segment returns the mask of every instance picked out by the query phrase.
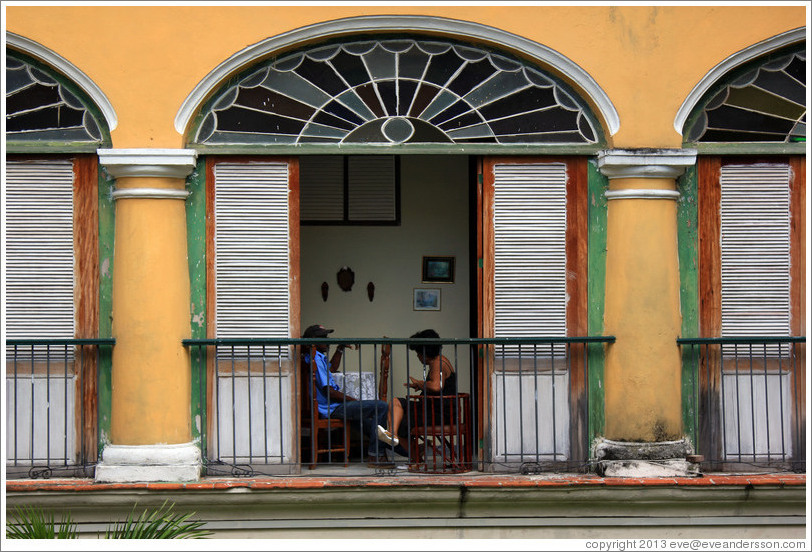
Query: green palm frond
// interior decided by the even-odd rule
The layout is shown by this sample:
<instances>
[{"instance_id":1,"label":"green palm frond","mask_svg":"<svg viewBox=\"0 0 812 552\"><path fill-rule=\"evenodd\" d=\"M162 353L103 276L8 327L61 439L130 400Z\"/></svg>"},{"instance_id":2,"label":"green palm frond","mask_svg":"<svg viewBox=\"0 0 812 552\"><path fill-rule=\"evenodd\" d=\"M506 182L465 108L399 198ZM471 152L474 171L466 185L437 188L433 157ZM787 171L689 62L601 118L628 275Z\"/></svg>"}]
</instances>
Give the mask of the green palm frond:
<instances>
[{"instance_id":1,"label":"green palm frond","mask_svg":"<svg viewBox=\"0 0 812 552\"><path fill-rule=\"evenodd\" d=\"M194 513L180 514L172 511L174 505L165 500L161 507L156 510L145 509L137 516L136 511L137 503L124 521L108 527L104 538L111 539L182 539L205 538L213 533L202 528L204 522L190 520ZM78 539L78 525L72 521L69 512L63 515L60 522L56 522L53 513L46 514L42 508L29 507L16 508L6 527L6 539Z\"/></svg>"},{"instance_id":2,"label":"green palm frond","mask_svg":"<svg viewBox=\"0 0 812 552\"><path fill-rule=\"evenodd\" d=\"M77 526L71 519L69 513L63 514L59 524L55 522L54 513L46 514L41 510L30 507L15 508L11 521L7 524L6 533L6 539L72 539L77 538Z\"/></svg>"},{"instance_id":3,"label":"green palm frond","mask_svg":"<svg viewBox=\"0 0 812 552\"><path fill-rule=\"evenodd\" d=\"M186 514L172 513L173 504L168 504L166 500L159 509L151 511L147 509L141 512L140 516L136 517L136 504L126 520L108 529L105 538L112 539L171 539L204 538L213 534L200 528L205 524L201 521L190 521L192 513Z\"/></svg>"}]
</instances>

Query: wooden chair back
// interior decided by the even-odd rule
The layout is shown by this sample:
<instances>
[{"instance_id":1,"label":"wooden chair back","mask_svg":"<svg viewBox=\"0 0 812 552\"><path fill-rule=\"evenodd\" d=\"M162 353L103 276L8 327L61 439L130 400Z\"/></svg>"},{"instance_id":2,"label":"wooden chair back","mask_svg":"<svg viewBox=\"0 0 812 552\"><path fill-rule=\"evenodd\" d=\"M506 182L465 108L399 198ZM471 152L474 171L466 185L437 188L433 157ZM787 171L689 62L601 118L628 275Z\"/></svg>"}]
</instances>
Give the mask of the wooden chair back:
<instances>
[{"instance_id":1,"label":"wooden chair back","mask_svg":"<svg viewBox=\"0 0 812 552\"><path fill-rule=\"evenodd\" d=\"M387 401L388 391L388 385L391 357L391 344L386 343L381 346L380 371L378 395L379 400Z\"/></svg>"},{"instance_id":2,"label":"wooden chair back","mask_svg":"<svg viewBox=\"0 0 812 552\"><path fill-rule=\"evenodd\" d=\"M409 445L411 457L414 461L409 470L431 473L457 473L471 470L473 443L470 398L469 393L459 393L454 395L440 396L410 396L409 412L411 412Z\"/></svg>"}]
</instances>

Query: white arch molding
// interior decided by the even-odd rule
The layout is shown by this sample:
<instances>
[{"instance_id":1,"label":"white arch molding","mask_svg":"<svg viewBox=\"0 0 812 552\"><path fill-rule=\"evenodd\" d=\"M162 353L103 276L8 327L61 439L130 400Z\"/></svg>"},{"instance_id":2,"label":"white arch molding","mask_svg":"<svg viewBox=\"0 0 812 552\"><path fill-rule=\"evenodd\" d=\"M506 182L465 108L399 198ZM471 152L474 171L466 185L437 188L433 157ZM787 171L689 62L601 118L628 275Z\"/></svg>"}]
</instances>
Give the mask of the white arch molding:
<instances>
[{"instance_id":1,"label":"white arch molding","mask_svg":"<svg viewBox=\"0 0 812 552\"><path fill-rule=\"evenodd\" d=\"M323 37L338 36L369 31L436 32L451 38L468 38L488 42L495 46L504 46L554 68L571 80L593 103L608 126L609 135L614 135L620 126L618 113L607 95L589 74L563 55L547 47L514 34L481 24L445 18L422 16L362 16L319 23L284 33L264 40L241 50L224 61L202 79L183 102L175 118L175 129L183 135L190 121L210 94L228 77L274 51Z\"/></svg>"},{"instance_id":2,"label":"white arch molding","mask_svg":"<svg viewBox=\"0 0 812 552\"><path fill-rule=\"evenodd\" d=\"M713 68L695 85L678 110L674 123L674 127L677 133L682 136L684 124L704 94L721 78L731 70L760 56L805 39L806 35L806 27L802 27L775 36L750 46L738 52L727 58Z\"/></svg>"},{"instance_id":3,"label":"white arch molding","mask_svg":"<svg viewBox=\"0 0 812 552\"><path fill-rule=\"evenodd\" d=\"M34 41L11 32L6 31L6 45L11 47L45 63L63 74L85 92L99 109L107 124L109 131L113 131L117 126L117 116L111 102L98 86L83 72L70 62L55 52Z\"/></svg>"}]
</instances>

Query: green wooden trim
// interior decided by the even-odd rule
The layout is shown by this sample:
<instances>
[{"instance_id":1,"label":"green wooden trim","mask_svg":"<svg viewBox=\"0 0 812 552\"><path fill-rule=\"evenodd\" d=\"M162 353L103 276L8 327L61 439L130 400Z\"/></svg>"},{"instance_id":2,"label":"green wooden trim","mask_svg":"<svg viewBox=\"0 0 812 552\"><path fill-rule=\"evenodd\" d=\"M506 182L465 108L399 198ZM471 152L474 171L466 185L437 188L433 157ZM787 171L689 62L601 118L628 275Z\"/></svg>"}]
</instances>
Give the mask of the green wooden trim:
<instances>
[{"instance_id":1,"label":"green wooden trim","mask_svg":"<svg viewBox=\"0 0 812 552\"><path fill-rule=\"evenodd\" d=\"M806 144L802 142L800 143L686 143L683 147L696 149L698 154L703 155L793 155L798 154L803 155L806 151Z\"/></svg>"},{"instance_id":2,"label":"green wooden trim","mask_svg":"<svg viewBox=\"0 0 812 552\"><path fill-rule=\"evenodd\" d=\"M588 230L588 335L602 335L604 330L607 235L607 200L604 194L608 187L608 179L601 174L594 160L588 162L588 199L589 203ZM596 437L603 434L605 430L605 415L604 370L606 345L599 343L587 345L588 373L588 422L587 435L590 447Z\"/></svg>"},{"instance_id":3,"label":"green wooden trim","mask_svg":"<svg viewBox=\"0 0 812 552\"><path fill-rule=\"evenodd\" d=\"M112 193L114 189L114 180L100 165L98 173L99 249L99 320L98 337L103 338L112 338L112 295L115 229L115 209ZM101 347L98 371L97 391L98 395L98 449L100 454L104 446L110 442L112 402L112 347Z\"/></svg>"},{"instance_id":4,"label":"green wooden trim","mask_svg":"<svg viewBox=\"0 0 812 552\"><path fill-rule=\"evenodd\" d=\"M698 230L698 180L697 167L688 167L685 173L678 181L680 196L677 206L679 271L680 275L680 308L682 317L681 337L695 337L699 335L699 257ZM689 346L681 349L682 361L681 390L683 431L695 446L697 442L698 433L698 395L699 391L698 372L698 359Z\"/></svg>"},{"instance_id":5,"label":"green wooden trim","mask_svg":"<svg viewBox=\"0 0 812 552\"><path fill-rule=\"evenodd\" d=\"M606 148L601 144L579 145L541 145L537 144L521 145L475 144L410 144L388 145L354 144L301 144L279 145L267 144L247 145L226 145L196 144L192 143L187 146L201 154L236 155L283 155L368 154L372 155L393 154L399 155L420 154L456 154L479 155L593 155Z\"/></svg>"},{"instance_id":6,"label":"green wooden trim","mask_svg":"<svg viewBox=\"0 0 812 552\"><path fill-rule=\"evenodd\" d=\"M192 174L187 178L186 189L189 193L185 204L187 224L187 253L189 270L191 298L190 307L191 335L192 339L206 339L207 324L206 315L206 185L206 158L200 157ZM201 450L205 455L207 448L206 430L207 424L206 384L206 367L205 348L194 348L190 350L191 362L191 403L192 439L201 446Z\"/></svg>"},{"instance_id":7,"label":"green wooden trim","mask_svg":"<svg viewBox=\"0 0 812 552\"><path fill-rule=\"evenodd\" d=\"M14 154L51 154L74 153L96 153L99 148L107 147L104 142L58 142L36 141L27 142L17 141L6 141L6 152Z\"/></svg>"}]
</instances>

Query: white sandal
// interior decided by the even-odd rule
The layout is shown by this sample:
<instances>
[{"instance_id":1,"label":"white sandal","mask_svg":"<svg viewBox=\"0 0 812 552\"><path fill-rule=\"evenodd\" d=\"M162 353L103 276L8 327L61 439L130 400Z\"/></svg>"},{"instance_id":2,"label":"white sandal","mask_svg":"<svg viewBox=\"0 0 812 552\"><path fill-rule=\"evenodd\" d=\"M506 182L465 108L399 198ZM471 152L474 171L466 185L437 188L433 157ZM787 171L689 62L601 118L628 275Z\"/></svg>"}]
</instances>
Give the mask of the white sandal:
<instances>
[{"instance_id":1,"label":"white sandal","mask_svg":"<svg viewBox=\"0 0 812 552\"><path fill-rule=\"evenodd\" d=\"M379 440L383 442L392 446L397 446L399 443L399 439L390 432L382 427L383 426L377 425L377 435Z\"/></svg>"}]
</instances>

